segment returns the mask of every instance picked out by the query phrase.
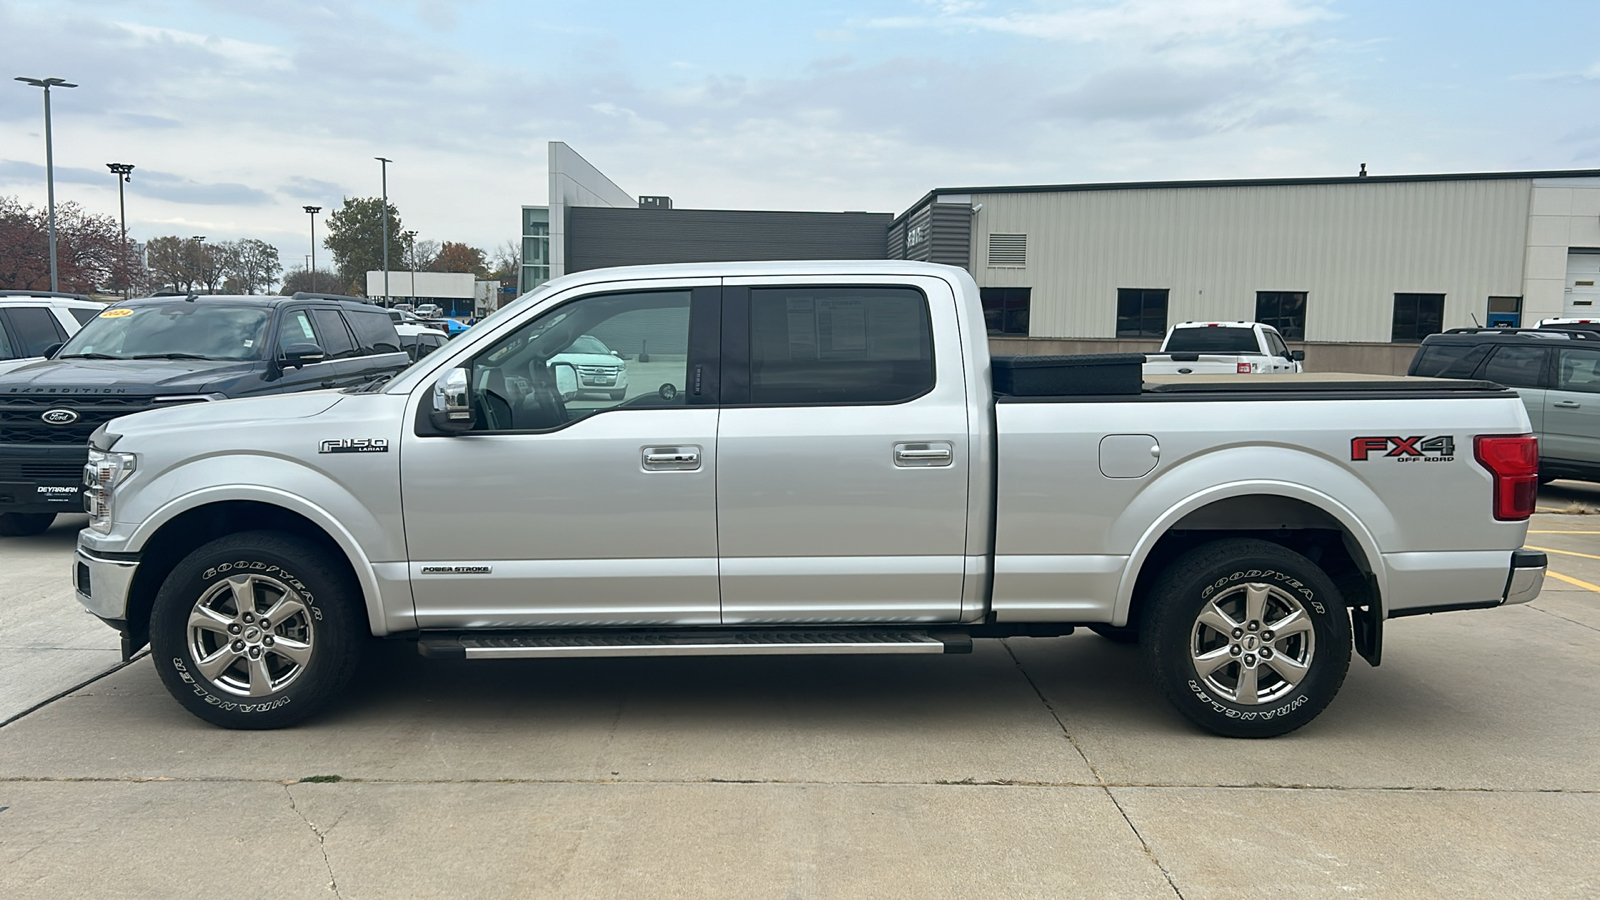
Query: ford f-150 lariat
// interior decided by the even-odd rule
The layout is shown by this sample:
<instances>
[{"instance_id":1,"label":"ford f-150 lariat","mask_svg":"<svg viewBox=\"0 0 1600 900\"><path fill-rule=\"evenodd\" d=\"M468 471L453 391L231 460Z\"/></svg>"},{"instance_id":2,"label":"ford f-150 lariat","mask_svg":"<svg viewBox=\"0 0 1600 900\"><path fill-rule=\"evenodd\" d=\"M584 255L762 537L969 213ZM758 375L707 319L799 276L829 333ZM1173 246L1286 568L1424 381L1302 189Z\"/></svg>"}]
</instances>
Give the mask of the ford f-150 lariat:
<instances>
[{"instance_id":1,"label":"ford f-150 lariat","mask_svg":"<svg viewBox=\"0 0 1600 900\"><path fill-rule=\"evenodd\" d=\"M149 642L155 667L174 696L195 715L222 726L266 729L300 721L342 691L369 635L410 638L426 656L473 659L617 656L964 652L975 638L1063 635L1080 626L1141 645L1151 676L1180 713L1216 734L1269 737L1307 724L1336 696L1354 650L1376 665L1387 619L1530 601L1543 585L1545 554L1522 549L1537 484L1537 450L1518 396L1490 382L1318 375L1141 378L1139 356L990 359L977 286L962 269L908 262L702 264L587 271L548 282L390 380L353 388L175 407L112 420L93 434L84 490L91 525L81 533L73 575L81 603L123 632L126 655ZM630 363L625 397L576 399L562 357L585 335L610 347L649 347Z\"/></svg>"}]
</instances>

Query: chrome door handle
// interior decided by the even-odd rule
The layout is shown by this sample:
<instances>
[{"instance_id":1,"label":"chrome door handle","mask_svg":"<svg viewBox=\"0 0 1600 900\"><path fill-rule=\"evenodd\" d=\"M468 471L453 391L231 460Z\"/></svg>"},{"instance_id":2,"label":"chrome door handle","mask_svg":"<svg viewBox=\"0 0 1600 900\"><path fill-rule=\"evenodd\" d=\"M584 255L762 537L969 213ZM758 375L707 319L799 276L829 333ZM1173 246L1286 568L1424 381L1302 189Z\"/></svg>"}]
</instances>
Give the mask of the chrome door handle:
<instances>
[{"instance_id":1,"label":"chrome door handle","mask_svg":"<svg viewBox=\"0 0 1600 900\"><path fill-rule=\"evenodd\" d=\"M660 471L693 471L701 468L701 449L697 446L681 446L679 447L647 447L642 449L642 463L645 470Z\"/></svg>"},{"instance_id":2,"label":"chrome door handle","mask_svg":"<svg viewBox=\"0 0 1600 900\"><path fill-rule=\"evenodd\" d=\"M1581 408L1581 404L1570 401L1554 401L1553 406L1557 408L1568 409L1576 409Z\"/></svg>"},{"instance_id":3,"label":"chrome door handle","mask_svg":"<svg viewBox=\"0 0 1600 900\"><path fill-rule=\"evenodd\" d=\"M905 442L894 445L894 465L901 467L946 467L951 465L953 460L953 446L948 442Z\"/></svg>"}]
</instances>

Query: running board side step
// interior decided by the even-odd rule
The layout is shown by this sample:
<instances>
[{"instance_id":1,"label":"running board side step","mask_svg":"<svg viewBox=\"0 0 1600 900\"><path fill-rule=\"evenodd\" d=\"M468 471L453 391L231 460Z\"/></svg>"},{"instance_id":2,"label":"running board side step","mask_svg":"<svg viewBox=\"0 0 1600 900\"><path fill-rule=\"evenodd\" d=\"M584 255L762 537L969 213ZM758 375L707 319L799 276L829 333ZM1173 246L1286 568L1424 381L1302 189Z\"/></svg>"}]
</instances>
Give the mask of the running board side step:
<instances>
[{"instance_id":1,"label":"running board side step","mask_svg":"<svg viewBox=\"0 0 1600 900\"><path fill-rule=\"evenodd\" d=\"M720 630L716 629L595 632L555 631L531 632L423 633L418 640L418 653L429 658L468 659L685 656L971 653L971 637L966 632L892 629L797 629L772 630Z\"/></svg>"}]
</instances>

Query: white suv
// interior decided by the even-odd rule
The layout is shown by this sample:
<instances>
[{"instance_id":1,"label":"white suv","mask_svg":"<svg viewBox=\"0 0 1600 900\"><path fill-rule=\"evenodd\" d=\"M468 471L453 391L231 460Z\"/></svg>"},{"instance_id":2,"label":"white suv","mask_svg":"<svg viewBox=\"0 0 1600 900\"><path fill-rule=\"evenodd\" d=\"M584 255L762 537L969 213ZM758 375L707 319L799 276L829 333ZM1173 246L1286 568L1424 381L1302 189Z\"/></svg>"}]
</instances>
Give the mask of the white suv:
<instances>
[{"instance_id":1,"label":"white suv","mask_svg":"<svg viewBox=\"0 0 1600 900\"><path fill-rule=\"evenodd\" d=\"M49 349L62 343L105 309L105 304L92 301L80 295L32 291L0 291L0 374L43 357Z\"/></svg>"}]
</instances>

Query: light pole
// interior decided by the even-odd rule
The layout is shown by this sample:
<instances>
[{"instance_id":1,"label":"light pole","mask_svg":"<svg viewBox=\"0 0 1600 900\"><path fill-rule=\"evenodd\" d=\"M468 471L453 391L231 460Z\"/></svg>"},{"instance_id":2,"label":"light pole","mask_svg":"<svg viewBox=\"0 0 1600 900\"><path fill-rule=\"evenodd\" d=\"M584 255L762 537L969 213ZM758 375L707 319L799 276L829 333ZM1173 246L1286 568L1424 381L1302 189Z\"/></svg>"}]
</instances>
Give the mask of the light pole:
<instances>
[{"instance_id":1,"label":"light pole","mask_svg":"<svg viewBox=\"0 0 1600 900\"><path fill-rule=\"evenodd\" d=\"M305 212L309 214L311 218L311 251L310 255L311 269L310 273L312 292L316 293L316 273L314 264L315 260L315 215L321 211L322 207L310 205L305 205L303 208Z\"/></svg>"},{"instance_id":2,"label":"light pole","mask_svg":"<svg viewBox=\"0 0 1600 900\"><path fill-rule=\"evenodd\" d=\"M209 273L209 266L206 256L206 250L203 244L207 236L195 235L190 238L195 244L194 262L196 271L195 275L200 278L204 285L204 279Z\"/></svg>"},{"instance_id":3,"label":"light pole","mask_svg":"<svg viewBox=\"0 0 1600 900\"><path fill-rule=\"evenodd\" d=\"M124 298L128 299L130 295L130 288L126 271L128 258L128 246L126 222L124 192L123 187L124 183L131 181L131 171L136 167L132 164L114 163L107 163L107 168L116 176L119 193L119 210L121 222L122 252L121 267L123 271L124 291Z\"/></svg>"},{"instance_id":4,"label":"light pole","mask_svg":"<svg viewBox=\"0 0 1600 900\"><path fill-rule=\"evenodd\" d=\"M416 301L415 294L415 241L416 233L413 229L403 232L403 237L407 240L408 254L410 258L411 288L409 299L414 306Z\"/></svg>"},{"instance_id":5,"label":"light pole","mask_svg":"<svg viewBox=\"0 0 1600 900\"><path fill-rule=\"evenodd\" d=\"M53 153L51 119L50 92L51 87L74 88L78 86L58 77L41 79L19 76L14 79L29 85L42 88L44 92L44 115L46 146L48 219L49 223L49 261L51 277L51 292L59 291L55 210L53 187Z\"/></svg>"},{"instance_id":6,"label":"light pole","mask_svg":"<svg viewBox=\"0 0 1600 900\"><path fill-rule=\"evenodd\" d=\"M389 286L389 251L387 225L387 206L386 169L391 160L381 157L374 157L381 163L382 177L382 205L381 214L383 247L384 293L385 305L392 305Z\"/></svg>"}]
</instances>

